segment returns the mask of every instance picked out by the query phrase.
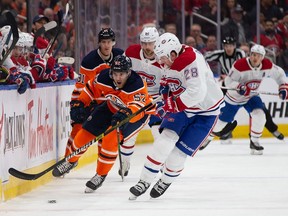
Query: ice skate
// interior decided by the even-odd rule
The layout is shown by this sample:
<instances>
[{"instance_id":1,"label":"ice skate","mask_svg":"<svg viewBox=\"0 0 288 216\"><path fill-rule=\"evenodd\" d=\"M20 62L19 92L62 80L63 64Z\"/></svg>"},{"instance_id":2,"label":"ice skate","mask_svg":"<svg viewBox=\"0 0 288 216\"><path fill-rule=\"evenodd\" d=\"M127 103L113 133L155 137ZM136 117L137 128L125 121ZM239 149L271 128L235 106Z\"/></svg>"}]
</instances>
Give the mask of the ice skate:
<instances>
[{"instance_id":1,"label":"ice skate","mask_svg":"<svg viewBox=\"0 0 288 216\"><path fill-rule=\"evenodd\" d=\"M149 188L150 184L150 183L140 180L135 186L131 187L129 191L131 192L131 197L130 195L129 200L136 200L138 196L139 196L145 193L148 188Z\"/></svg>"},{"instance_id":2,"label":"ice skate","mask_svg":"<svg viewBox=\"0 0 288 216\"><path fill-rule=\"evenodd\" d=\"M150 196L153 198L157 198L164 194L165 192L171 184L172 183L167 183L163 182L160 178L156 184L155 184L150 193Z\"/></svg>"},{"instance_id":3,"label":"ice skate","mask_svg":"<svg viewBox=\"0 0 288 216\"><path fill-rule=\"evenodd\" d=\"M122 163L122 168L123 176L127 176L130 168L130 162L128 161L123 160ZM121 174L121 170L119 167L118 173L121 177L122 175Z\"/></svg>"},{"instance_id":4,"label":"ice skate","mask_svg":"<svg viewBox=\"0 0 288 216\"><path fill-rule=\"evenodd\" d=\"M64 162L56 167L56 168L53 169L52 174L55 177L59 177L63 176L63 175L68 173L74 168L78 165L78 162L70 163L72 162L66 161Z\"/></svg>"},{"instance_id":5,"label":"ice skate","mask_svg":"<svg viewBox=\"0 0 288 216\"><path fill-rule=\"evenodd\" d=\"M206 148L211 141L212 140L206 139L202 145L200 146L199 150L202 150Z\"/></svg>"},{"instance_id":6,"label":"ice skate","mask_svg":"<svg viewBox=\"0 0 288 216\"><path fill-rule=\"evenodd\" d=\"M98 189L100 187L101 187L107 175L99 176L101 175L96 174L95 176L90 179L92 180L89 180L86 184L85 194L86 193L91 193Z\"/></svg>"},{"instance_id":7,"label":"ice skate","mask_svg":"<svg viewBox=\"0 0 288 216\"><path fill-rule=\"evenodd\" d=\"M277 130L272 133L274 137L275 137L280 140L284 140L284 135L280 132Z\"/></svg>"},{"instance_id":8,"label":"ice skate","mask_svg":"<svg viewBox=\"0 0 288 216\"><path fill-rule=\"evenodd\" d=\"M253 155L262 155L263 153L264 147L263 147L257 142L252 142L250 139L250 150L251 148L250 154Z\"/></svg>"}]
</instances>

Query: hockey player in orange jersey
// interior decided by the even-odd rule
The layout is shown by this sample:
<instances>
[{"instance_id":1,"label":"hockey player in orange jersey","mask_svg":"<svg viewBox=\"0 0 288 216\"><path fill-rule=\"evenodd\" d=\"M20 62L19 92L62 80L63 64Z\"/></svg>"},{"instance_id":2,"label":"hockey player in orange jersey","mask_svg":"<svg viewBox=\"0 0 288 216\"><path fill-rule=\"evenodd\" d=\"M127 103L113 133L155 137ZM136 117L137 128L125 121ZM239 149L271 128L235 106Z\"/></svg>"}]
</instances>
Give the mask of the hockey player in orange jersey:
<instances>
[{"instance_id":1,"label":"hockey player in orange jersey","mask_svg":"<svg viewBox=\"0 0 288 216\"><path fill-rule=\"evenodd\" d=\"M85 56L82 60L78 78L74 89L72 93L71 101L71 105L73 105L74 101L78 100L79 96L87 83L91 79L95 78L97 74L99 74L101 70L106 69L104 68L109 68L115 56L120 55L124 52L122 49L112 47L116 44L114 31L110 28L105 28L100 30L98 34L98 40L99 46L97 49L93 50ZM71 147L74 138L78 132L82 128L82 124L90 114L94 106L94 102L93 102L82 111L85 112L85 116L83 113L82 119L77 119L77 121L71 121L72 129L69 137L67 142L65 156L69 155L71 152ZM53 174L56 177L60 177L56 175L54 171ZM73 166L77 166L77 163L74 163Z\"/></svg>"},{"instance_id":2,"label":"hockey player in orange jersey","mask_svg":"<svg viewBox=\"0 0 288 216\"><path fill-rule=\"evenodd\" d=\"M137 73L131 69L131 58L121 55L115 57L110 69L103 69L95 79L91 79L71 108L71 119L76 121L84 114L83 110L90 104L92 100L96 100L97 104L88 119L83 123L82 127L75 137L71 147L71 152L76 150L91 141L104 132L110 127L115 125L125 119L130 115L143 107L153 100L148 94L147 85ZM116 130L103 137L102 145L98 150L98 159L97 163L96 174L91 180L86 183L86 193L91 193L101 186L114 163L118 154L118 147L117 134ZM123 131L128 130L132 134L145 124L149 119L149 114L153 114L155 109L144 112L132 118L129 123L120 127L120 137ZM83 152L58 166L53 171L53 175L60 176L70 171L83 153ZM103 101L104 96L107 100Z\"/></svg>"}]
</instances>

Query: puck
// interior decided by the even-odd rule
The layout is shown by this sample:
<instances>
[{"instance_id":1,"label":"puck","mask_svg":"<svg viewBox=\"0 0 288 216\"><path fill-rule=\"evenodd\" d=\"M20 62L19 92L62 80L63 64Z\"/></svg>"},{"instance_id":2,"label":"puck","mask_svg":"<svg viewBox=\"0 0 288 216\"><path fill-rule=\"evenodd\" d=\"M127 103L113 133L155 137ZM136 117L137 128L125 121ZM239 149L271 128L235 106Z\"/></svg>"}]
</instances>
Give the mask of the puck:
<instances>
[{"instance_id":1,"label":"puck","mask_svg":"<svg viewBox=\"0 0 288 216\"><path fill-rule=\"evenodd\" d=\"M56 203L56 200L48 200L48 203Z\"/></svg>"}]
</instances>

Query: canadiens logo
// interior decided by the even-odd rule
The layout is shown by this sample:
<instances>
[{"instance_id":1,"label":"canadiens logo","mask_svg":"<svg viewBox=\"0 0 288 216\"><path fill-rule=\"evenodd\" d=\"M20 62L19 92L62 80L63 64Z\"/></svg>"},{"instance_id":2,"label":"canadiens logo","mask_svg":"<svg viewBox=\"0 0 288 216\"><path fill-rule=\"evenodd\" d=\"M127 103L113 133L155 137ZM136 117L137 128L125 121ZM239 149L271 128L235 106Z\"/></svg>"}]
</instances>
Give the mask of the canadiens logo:
<instances>
[{"instance_id":1,"label":"canadiens logo","mask_svg":"<svg viewBox=\"0 0 288 216\"><path fill-rule=\"evenodd\" d=\"M179 95L184 91L185 91L185 89L182 85L182 83L179 79L175 78L167 77L167 82L169 83L169 87L172 92L174 96L178 96Z\"/></svg>"},{"instance_id":2,"label":"canadiens logo","mask_svg":"<svg viewBox=\"0 0 288 216\"><path fill-rule=\"evenodd\" d=\"M259 87L261 83L261 81L257 80L252 80L248 82L247 83L246 85L252 90L257 90Z\"/></svg>"},{"instance_id":3,"label":"canadiens logo","mask_svg":"<svg viewBox=\"0 0 288 216\"><path fill-rule=\"evenodd\" d=\"M146 81L147 85L147 87L152 87L156 85L155 80L156 80L156 76L155 75L147 74L146 72L142 71L137 71L137 72L141 77L142 79Z\"/></svg>"}]
</instances>

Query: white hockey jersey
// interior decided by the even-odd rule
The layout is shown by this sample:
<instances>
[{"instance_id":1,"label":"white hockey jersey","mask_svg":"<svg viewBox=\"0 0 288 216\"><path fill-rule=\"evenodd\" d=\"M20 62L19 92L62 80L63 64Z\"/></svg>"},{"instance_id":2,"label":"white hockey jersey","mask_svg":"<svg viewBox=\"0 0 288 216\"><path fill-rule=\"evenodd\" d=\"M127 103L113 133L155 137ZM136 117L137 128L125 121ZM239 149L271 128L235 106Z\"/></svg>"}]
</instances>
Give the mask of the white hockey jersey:
<instances>
[{"instance_id":1,"label":"white hockey jersey","mask_svg":"<svg viewBox=\"0 0 288 216\"><path fill-rule=\"evenodd\" d=\"M177 97L176 101L178 108L181 107L180 111L184 110L189 118L190 117L196 114L199 115L216 115L220 114L220 109L224 104L224 97L222 92L218 84L214 78L213 73L204 58L202 54L197 50L188 46L183 46L184 50L175 60L169 69L166 69L165 72L166 78L173 96Z\"/></svg>"},{"instance_id":2,"label":"white hockey jersey","mask_svg":"<svg viewBox=\"0 0 288 216\"><path fill-rule=\"evenodd\" d=\"M162 76L162 72L163 73L159 64L156 60L156 59L152 60L146 59L143 54L140 44L135 44L137 45L133 45L129 46L125 52L125 55L131 58L132 64L132 69L135 71L146 81L148 89L148 93L154 98L156 98L159 94L160 80Z\"/></svg>"},{"instance_id":3,"label":"white hockey jersey","mask_svg":"<svg viewBox=\"0 0 288 216\"><path fill-rule=\"evenodd\" d=\"M227 88L236 89L240 83L246 85L250 88L252 92L247 96L241 95L235 90L228 90L225 96L225 100L230 104L235 105L239 105L244 104L252 97L258 94L258 90L263 78L269 77L275 80L278 85L287 83L286 76L284 70L278 66L274 64L268 59L264 58L261 64L256 68L252 67L249 61L249 57L240 59L235 62L230 70L229 75L225 79L225 84Z\"/></svg>"}]
</instances>

